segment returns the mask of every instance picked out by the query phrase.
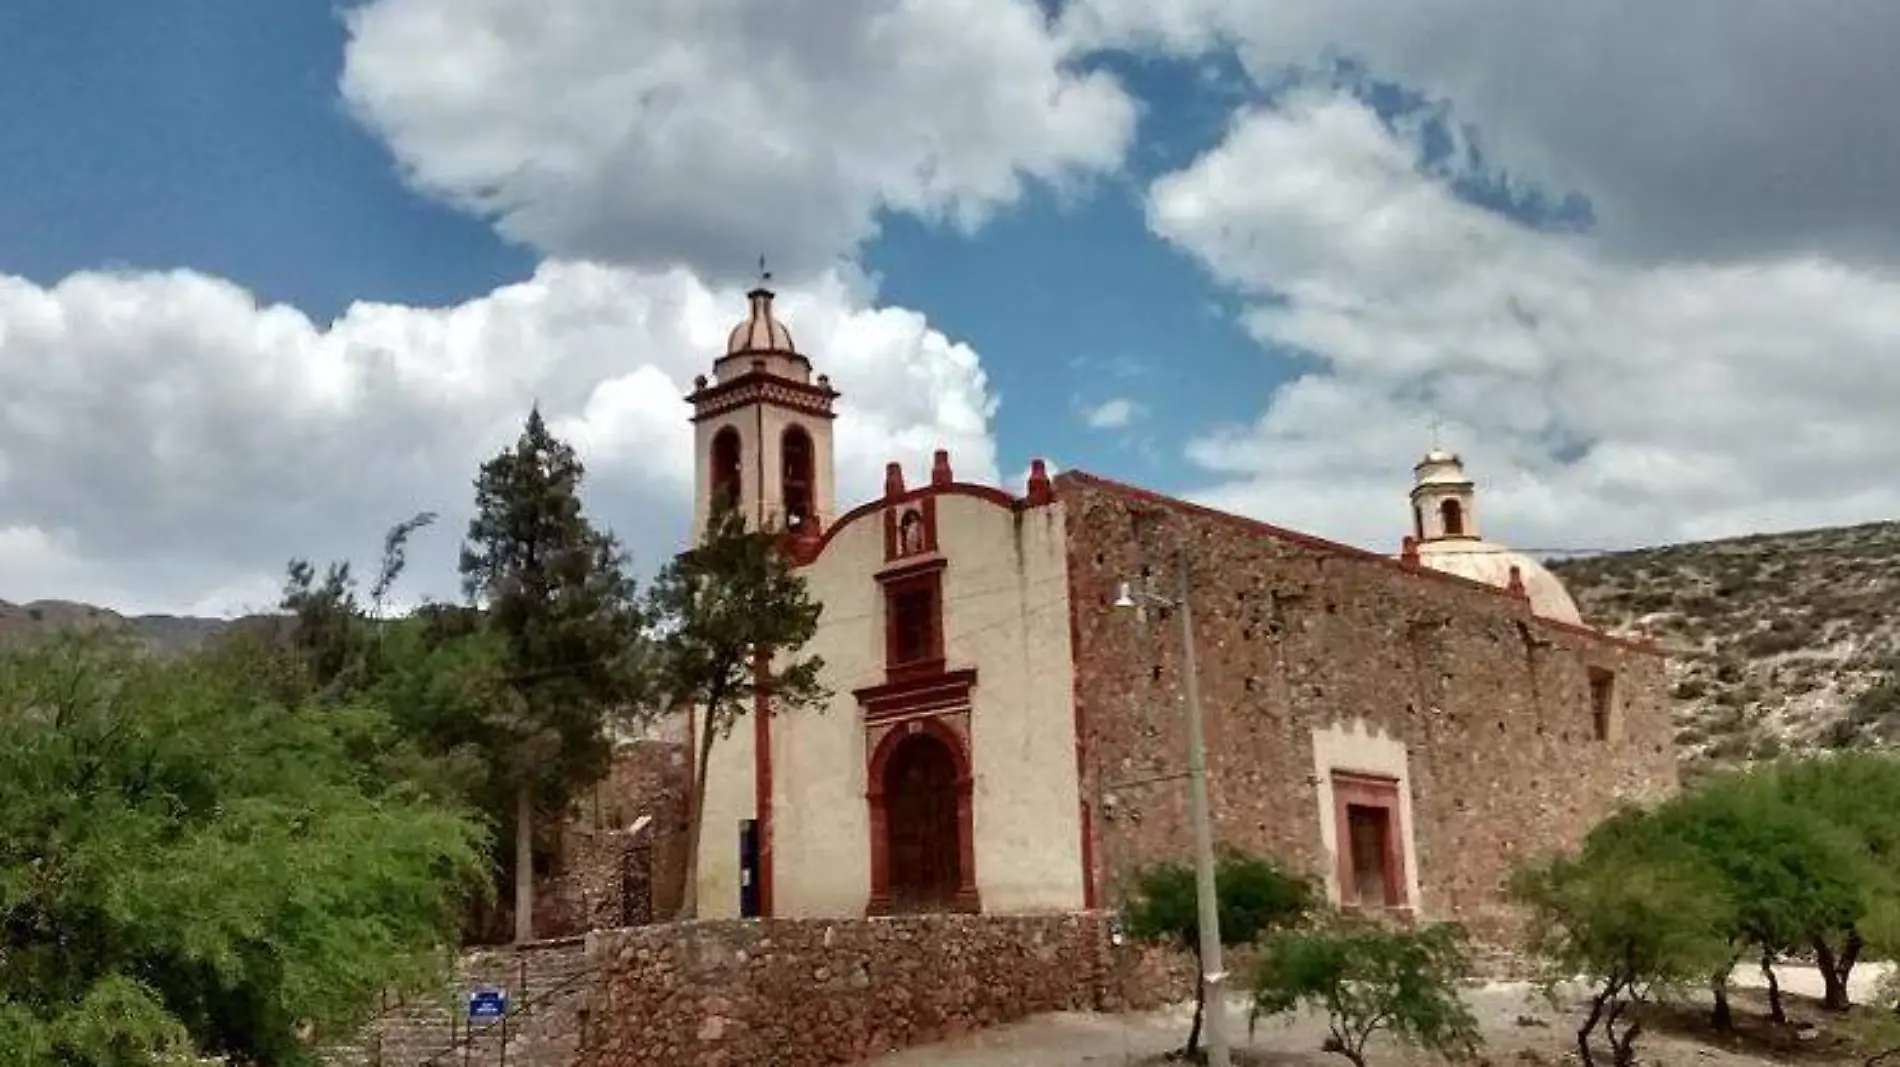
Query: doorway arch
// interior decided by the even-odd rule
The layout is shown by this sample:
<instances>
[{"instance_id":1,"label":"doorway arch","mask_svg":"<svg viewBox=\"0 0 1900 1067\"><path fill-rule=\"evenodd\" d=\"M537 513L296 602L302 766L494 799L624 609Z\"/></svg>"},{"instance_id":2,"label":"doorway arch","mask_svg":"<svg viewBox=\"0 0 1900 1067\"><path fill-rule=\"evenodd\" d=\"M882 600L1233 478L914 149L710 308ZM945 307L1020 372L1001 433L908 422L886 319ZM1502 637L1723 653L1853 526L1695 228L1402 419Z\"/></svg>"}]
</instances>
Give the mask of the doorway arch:
<instances>
[{"instance_id":1,"label":"doorway arch","mask_svg":"<svg viewBox=\"0 0 1900 1067\"><path fill-rule=\"evenodd\" d=\"M979 910L975 881L971 807L972 781L961 737L935 718L910 721L889 731L880 742L868 768L871 815L872 882L869 911L874 914Z\"/></svg>"}]
</instances>

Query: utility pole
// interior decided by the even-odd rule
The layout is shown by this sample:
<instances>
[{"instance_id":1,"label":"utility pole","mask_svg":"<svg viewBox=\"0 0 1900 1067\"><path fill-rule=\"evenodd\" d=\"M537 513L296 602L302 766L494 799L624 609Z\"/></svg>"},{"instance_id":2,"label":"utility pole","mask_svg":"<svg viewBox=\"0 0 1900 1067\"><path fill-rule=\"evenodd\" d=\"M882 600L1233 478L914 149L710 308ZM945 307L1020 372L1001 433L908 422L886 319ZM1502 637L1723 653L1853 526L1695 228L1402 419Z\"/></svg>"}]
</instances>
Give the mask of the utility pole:
<instances>
[{"instance_id":1,"label":"utility pole","mask_svg":"<svg viewBox=\"0 0 1900 1067\"><path fill-rule=\"evenodd\" d=\"M1218 899L1207 782L1206 755L1191 605L1191 587L1187 552L1181 551L1178 557L1179 587L1177 595L1182 634L1185 692L1187 705L1190 813L1194 833L1200 955L1204 970L1205 1034L1210 1067L1231 1067L1225 1025L1225 974L1219 925Z\"/></svg>"},{"instance_id":2,"label":"utility pole","mask_svg":"<svg viewBox=\"0 0 1900 1067\"><path fill-rule=\"evenodd\" d=\"M1232 1067L1225 1025L1225 973L1219 924L1218 897L1207 783L1207 766L1191 601L1192 595L1188 556L1184 549L1177 552L1178 586L1174 600L1152 593L1145 578L1138 599L1126 581L1114 606L1135 608L1138 621L1145 621L1145 607L1148 600L1175 608L1180 617L1187 726L1190 815L1194 837L1199 953L1203 999L1205 1003L1204 1038L1210 1067Z\"/></svg>"}]
</instances>

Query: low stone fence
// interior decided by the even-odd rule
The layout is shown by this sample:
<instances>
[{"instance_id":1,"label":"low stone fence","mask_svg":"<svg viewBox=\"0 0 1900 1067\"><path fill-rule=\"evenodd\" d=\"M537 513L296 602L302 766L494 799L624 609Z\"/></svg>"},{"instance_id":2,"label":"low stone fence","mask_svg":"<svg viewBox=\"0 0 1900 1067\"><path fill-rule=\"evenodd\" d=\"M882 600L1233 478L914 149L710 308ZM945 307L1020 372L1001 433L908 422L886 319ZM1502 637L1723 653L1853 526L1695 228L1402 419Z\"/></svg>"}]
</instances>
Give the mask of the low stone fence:
<instances>
[{"instance_id":1,"label":"low stone fence","mask_svg":"<svg viewBox=\"0 0 1900 1067\"><path fill-rule=\"evenodd\" d=\"M1050 1011L1145 1009L1189 994L1190 973L1179 958L1144 947L1111 944L1109 915L1091 913L1025 916L940 915L846 920L763 920L687 923L594 934L588 946L600 979L587 1010L585 1067L795 1067L841 1064Z\"/></svg>"}]
</instances>

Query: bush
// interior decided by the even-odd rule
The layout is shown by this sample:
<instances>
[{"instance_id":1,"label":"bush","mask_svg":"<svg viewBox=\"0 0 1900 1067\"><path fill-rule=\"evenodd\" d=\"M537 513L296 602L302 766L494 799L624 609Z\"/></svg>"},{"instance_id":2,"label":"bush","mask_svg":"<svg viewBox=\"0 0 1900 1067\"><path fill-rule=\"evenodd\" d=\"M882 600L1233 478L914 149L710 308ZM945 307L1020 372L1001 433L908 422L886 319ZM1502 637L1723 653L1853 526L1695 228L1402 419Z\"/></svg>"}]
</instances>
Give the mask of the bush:
<instances>
[{"instance_id":1,"label":"bush","mask_svg":"<svg viewBox=\"0 0 1900 1067\"><path fill-rule=\"evenodd\" d=\"M1250 1032L1260 1017L1309 1008L1325 1012L1330 1030L1322 1049L1342 1056L1357 1067L1365 1067L1364 1049L1372 1035L1385 1030L1402 1044L1454 1059L1471 1058L1482 1045L1477 1020L1458 992L1458 982L1471 968L1462 928L1452 924L1435 924L1416 930L1393 928L1361 920L1337 919L1318 930L1277 933L1267 941L1257 967L1249 1024Z\"/></svg>"},{"instance_id":2,"label":"bush","mask_svg":"<svg viewBox=\"0 0 1900 1067\"><path fill-rule=\"evenodd\" d=\"M1220 856L1216 867L1217 915L1223 946L1249 945L1271 930L1300 924L1312 913L1321 898L1311 882L1272 861L1231 849ZM1200 964L1197 884L1193 867L1179 863L1163 863L1138 873L1135 900L1129 915L1130 933L1139 939L1170 944L1195 954L1198 974L1205 970ZM1183 1055L1197 1057L1205 1006L1205 984L1197 982L1196 1007Z\"/></svg>"}]
</instances>

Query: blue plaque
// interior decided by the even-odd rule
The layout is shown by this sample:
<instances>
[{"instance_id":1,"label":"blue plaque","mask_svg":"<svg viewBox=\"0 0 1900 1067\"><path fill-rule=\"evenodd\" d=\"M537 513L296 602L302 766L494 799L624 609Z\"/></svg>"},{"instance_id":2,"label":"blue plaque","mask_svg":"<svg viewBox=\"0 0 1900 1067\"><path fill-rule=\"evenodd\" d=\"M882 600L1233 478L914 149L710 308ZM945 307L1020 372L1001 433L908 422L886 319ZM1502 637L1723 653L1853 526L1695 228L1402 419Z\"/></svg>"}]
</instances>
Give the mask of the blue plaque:
<instances>
[{"instance_id":1,"label":"blue plaque","mask_svg":"<svg viewBox=\"0 0 1900 1067\"><path fill-rule=\"evenodd\" d=\"M506 991L497 989L485 989L469 993L468 999L468 1017L472 1020L496 1020L506 1016L508 1000Z\"/></svg>"}]
</instances>

